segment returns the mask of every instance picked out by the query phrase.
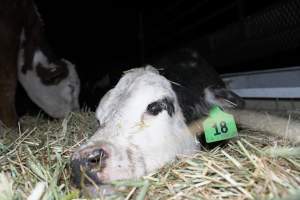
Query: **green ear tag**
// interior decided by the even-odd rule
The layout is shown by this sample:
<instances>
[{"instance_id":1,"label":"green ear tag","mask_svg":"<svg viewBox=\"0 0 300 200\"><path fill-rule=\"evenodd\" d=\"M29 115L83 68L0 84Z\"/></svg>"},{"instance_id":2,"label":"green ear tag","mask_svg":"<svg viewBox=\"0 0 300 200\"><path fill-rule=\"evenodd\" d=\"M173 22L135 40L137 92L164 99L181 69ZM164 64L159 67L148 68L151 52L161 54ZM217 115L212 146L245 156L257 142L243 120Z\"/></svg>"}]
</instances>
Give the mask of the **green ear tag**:
<instances>
[{"instance_id":1,"label":"green ear tag","mask_svg":"<svg viewBox=\"0 0 300 200\"><path fill-rule=\"evenodd\" d=\"M235 121L233 116L230 114L223 112L218 106L214 106L210 111L209 116L210 117L203 122L203 126L205 134L206 142L209 143L215 142L223 140L226 140L237 136L237 129Z\"/></svg>"}]
</instances>

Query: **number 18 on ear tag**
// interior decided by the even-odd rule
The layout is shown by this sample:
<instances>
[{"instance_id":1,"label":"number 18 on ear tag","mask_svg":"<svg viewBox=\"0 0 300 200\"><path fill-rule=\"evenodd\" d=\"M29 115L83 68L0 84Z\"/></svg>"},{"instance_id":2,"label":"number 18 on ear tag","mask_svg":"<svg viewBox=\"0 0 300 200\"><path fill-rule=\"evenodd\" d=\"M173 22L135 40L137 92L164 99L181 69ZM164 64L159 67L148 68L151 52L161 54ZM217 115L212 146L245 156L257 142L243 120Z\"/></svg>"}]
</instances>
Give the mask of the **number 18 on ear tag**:
<instances>
[{"instance_id":1,"label":"number 18 on ear tag","mask_svg":"<svg viewBox=\"0 0 300 200\"><path fill-rule=\"evenodd\" d=\"M237 129L235 121L233 116L232 115L222 111L218 106L214 106L210 111L209 116L210 117L203 122L203 126L205 134L206 142L209 143L225 140L232 138L237 136Z\"/></svg>"}]
</instances>

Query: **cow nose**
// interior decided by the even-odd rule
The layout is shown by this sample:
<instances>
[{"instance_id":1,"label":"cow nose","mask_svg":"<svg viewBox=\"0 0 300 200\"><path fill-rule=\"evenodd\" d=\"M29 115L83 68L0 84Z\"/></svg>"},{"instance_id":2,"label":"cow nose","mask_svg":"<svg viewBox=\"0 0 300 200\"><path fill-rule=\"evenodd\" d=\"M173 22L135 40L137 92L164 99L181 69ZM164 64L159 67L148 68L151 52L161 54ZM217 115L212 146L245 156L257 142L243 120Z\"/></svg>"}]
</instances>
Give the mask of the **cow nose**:
<instances>
[{"instance_id":1,"label":"cow nose","mask_svg":"<svg viewBox=\"0 0 300 200\"><path fill-rule=\"evenodd\" d=\"M70 165L71 166L72 178L73 183L78 187L79 187L83 186L80 184L85 184L89 185L94 183L93 182L97 184L101 184L101 180L99 179L98 174L102 172L103 168L105 167L107 158L109 157L107 151L101 148L90 148L88 149L84 149L80 151L73 154Z\"/></svg>"}]
</instances>

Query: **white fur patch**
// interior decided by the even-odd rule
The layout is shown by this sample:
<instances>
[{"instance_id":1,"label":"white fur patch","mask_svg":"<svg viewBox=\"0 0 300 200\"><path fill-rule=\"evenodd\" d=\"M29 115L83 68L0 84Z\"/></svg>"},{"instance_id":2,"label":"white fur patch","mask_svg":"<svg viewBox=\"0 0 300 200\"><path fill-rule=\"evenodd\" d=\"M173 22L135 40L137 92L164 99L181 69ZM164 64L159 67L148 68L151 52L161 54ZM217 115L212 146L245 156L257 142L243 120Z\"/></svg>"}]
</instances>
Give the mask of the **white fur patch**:
<instances>
[{"instance_id":1,"label":"white fur patch","mask_svg":"<svg viewBox=\"0 0 300 200\"><path fill-rule=\"evenodd\" d=\"M40 64L46 67L49 66L49 62L48 59L41 50L37 49L34 53L33 61L33 65L34 69L38 64Z\"/></svg>"}]
</instances>

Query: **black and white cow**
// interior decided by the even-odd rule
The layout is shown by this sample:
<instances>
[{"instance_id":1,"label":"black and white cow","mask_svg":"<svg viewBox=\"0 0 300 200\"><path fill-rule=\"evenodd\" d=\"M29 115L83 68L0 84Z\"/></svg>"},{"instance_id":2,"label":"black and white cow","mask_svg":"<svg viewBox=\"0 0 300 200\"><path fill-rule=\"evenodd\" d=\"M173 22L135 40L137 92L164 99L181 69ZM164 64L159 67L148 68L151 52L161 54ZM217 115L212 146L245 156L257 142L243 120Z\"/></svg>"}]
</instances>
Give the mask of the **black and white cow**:
<instances>
[{"instance_id":1,"label":"black and white cow","mask_svg":"<svg viewBox=\"0 0 300 200\"><path fill-rule=\"evenodd\" d=\"M17 119L15 108L15 92L18 79L30 98L49 115L56 118L64 117L68 113L79 108L78 98L80 87L80 82L74 65L68 61L64 59L57 58L53 53L45 40L43 30L43 23L38 12L33 0L2 0L0 3L0 120L8 126L12 126L16 125Z\"/></svg>"},{"instance_id":2,"label":"black and white cow","mask_svg":"<svg viewBox=\"0 0 300 200\"><path fill-rule=\"evenodd\" d=\"M157 66L165 69L160 71L151 66L132 69L126 72L115 87L102 98L96 112L96 117L99 122L99 129L88 141L77 149L72 156L71 161L72 174L75 184L81 187L83 183L93 194L95 190L94 184L100 185L113 180L137 178L154 171L169 162L174 161L177 155L190 154L200 150L201 144L198 139L202 129L200 121L207 116L208 109L213 105L218 105L226 109L236 108L232 111L238 121L260 130L273 131L280 136L285 129L284 120L274 117L272 122L282 124L269 129L266 123L265 116L257 113L253 114L239 109L243 107L244 103L242 99L226 88L224 84L211 66L206 63L196 52L189 50L181 50L163 60ZM287 135L300 142L300 125L291 123ZM193 126L196 121L199 126Z\"/></svg>"}]
</instances>

